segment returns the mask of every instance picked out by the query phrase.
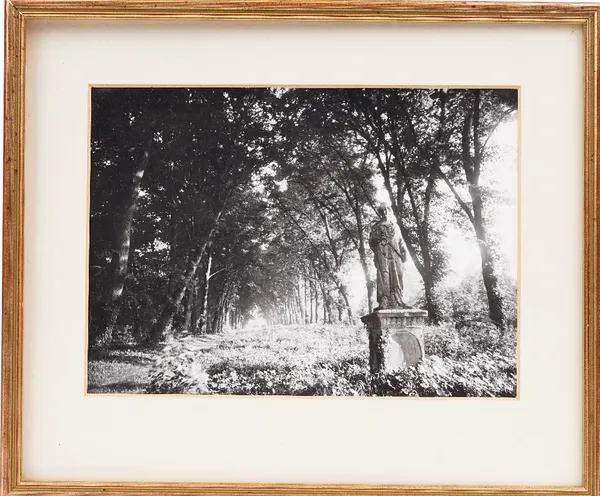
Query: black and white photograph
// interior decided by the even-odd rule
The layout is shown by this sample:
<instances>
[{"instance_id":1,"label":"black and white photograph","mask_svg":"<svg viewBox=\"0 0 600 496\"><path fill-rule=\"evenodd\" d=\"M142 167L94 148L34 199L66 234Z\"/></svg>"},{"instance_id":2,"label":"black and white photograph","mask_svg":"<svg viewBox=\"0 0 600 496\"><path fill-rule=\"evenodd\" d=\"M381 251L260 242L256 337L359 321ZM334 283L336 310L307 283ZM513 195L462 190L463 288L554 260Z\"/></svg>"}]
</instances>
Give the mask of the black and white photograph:
<instances>
[{"instance_id":1,"label":"black and white photograph","mask_svg":"<svg viewBox=\"0 0 600 496\"><path fill-rule=\"evenodd\" d=\"M519 153L519 90L515 88L400 87L396 88L214 87L106 87L91 87L87 379L87 394L134 394L404 397L518 397Z\"/></svg>"}]
</instances>

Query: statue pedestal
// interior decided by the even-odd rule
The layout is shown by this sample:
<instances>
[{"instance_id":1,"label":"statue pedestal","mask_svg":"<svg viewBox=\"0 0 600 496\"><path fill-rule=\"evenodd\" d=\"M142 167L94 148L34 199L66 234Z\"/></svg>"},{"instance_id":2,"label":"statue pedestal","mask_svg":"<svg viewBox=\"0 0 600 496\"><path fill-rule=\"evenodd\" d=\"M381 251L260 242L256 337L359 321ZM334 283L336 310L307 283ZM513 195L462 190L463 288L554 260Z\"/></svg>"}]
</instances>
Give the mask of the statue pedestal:
<instances>
[{"instance_id":1,"label":"statue pedestal","mask_svg":"<svg viewBox=\"0 0 600 496\"><path fill-rule=\"evenodd\" d=\"M416 364L424 358L424 326L427 316L427 312L419 309L386 309L376 311L360 319L366 325L369 335L370 359L370 373L389 372L397 371Z\"/></svg>"}]
</instances>

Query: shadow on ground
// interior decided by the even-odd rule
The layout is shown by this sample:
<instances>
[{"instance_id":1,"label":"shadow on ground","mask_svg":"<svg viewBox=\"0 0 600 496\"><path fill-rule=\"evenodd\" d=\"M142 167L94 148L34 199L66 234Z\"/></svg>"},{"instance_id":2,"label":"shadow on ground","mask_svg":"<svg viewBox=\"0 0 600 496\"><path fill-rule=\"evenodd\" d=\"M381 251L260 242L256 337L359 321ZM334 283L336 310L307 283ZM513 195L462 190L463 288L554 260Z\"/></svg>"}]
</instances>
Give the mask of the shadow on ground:
<instances>
[{"instance_id":1,"label":"shadow on ground","mask_svg":"<svg viewBox=\"0 0 600 496\"><path fill-rule=\"evenodd\" d=\"M145 393L150 370L157 356L150 352L131 349L122 349L90 353L88 364L88 377L87 394L135 394Z\"/></svg>"}]
</instances>

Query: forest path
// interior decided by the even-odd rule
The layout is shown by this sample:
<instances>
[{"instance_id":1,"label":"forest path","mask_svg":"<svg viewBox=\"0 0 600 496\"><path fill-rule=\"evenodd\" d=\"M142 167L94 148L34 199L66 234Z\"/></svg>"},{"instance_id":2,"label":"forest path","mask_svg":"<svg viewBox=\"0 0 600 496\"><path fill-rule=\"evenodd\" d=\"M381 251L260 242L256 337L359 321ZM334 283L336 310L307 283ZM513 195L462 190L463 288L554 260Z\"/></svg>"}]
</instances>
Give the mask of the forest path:
<instances>
[{"instance_id":1,"label":"forest path","mask_svg":"<svg viewBox=\"0 0 600 496\"><path fill-rule=\"evenodd\" d=\"M366 363L368 351L367 337L362 325L345 323L329 324L309 324L273 325L257 325L237 331L231 331L215 336L183 337L167 344L153 374L151 390L159 392L186 391L190 394L313 394L342 370L362 373L362 366Z\"/></svg>"},{"instance_id":2,"label":"forest path","mask_svg":"<svg viewBox=\"0 0 600 496\"><path fill-rule=\"evenodd\" d=\"M316 324L259 325L237 330L228 329L217 335L180 335L171 337L158 349L149 350L131 349L112 349L89 357L88 374L88 394L142 394L150 392L158 394L181 394L183 388L189 388L188 394L204 394L202 385L208 376L214 379L212 394L272 394L276 391L303 391L307 384L325 379L334 372L330 365L348 359L364 361L368 350L366 335L361 324ZM279 378L280 386L267 386L270 376Z\"/></svg>"},{"instance_id":3,"label":"forest path","mask_svg":"<svg viewBox=\"0 0 600 496\"><path fill-rule=\"evenodd\" d=\"M131 350L123 350L109 350L96 357L90 357L88 365L88 379L87 392L97 394L137 394L144 393L149 380L150 372L159 354L149 350L145 351ZM207 353L221 345L229 346L242 335L252 331L244 330L230 330L219 334L195 336L187 338L192 342L188 345L188 349Z\"/></svg>"}]
</instances>

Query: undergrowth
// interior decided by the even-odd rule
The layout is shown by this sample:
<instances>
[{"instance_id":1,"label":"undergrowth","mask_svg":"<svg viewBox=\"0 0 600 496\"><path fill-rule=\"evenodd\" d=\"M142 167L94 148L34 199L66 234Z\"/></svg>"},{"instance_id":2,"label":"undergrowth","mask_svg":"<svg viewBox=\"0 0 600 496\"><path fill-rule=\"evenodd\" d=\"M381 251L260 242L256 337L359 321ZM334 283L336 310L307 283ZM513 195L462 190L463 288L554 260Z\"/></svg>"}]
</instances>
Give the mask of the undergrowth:
<instances>
[{"instance_id":1,"label":"undergrowth","mask_svg":"<svg viewBox=\"0 0 600 496\"><path fill-rule=\"evenodd\" d=\"M174 393L240 395L286 395L393 396L514 397L516 393L516 332L511 329L502 334L492 325L480 323L457 330L449 325L427 328L425 338L426 358L419 364L396 373L373 375L369 373L367 333L362 326L328 325L284 326L263 327L210 338L188 336L170 340L164 347L150 372L149 393Z\"/></svg>"}]
</instances>

